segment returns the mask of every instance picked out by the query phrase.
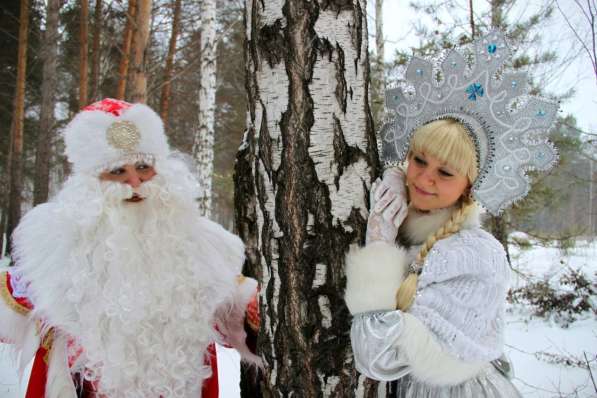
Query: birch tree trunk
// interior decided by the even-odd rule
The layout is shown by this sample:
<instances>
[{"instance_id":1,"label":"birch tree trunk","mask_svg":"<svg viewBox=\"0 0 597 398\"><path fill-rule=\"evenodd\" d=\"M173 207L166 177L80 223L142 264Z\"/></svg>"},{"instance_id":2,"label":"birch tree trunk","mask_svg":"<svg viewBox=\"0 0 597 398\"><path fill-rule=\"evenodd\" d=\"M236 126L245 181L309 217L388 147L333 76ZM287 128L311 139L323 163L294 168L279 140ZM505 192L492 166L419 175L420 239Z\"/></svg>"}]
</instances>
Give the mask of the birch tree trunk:
<instances>
[{"instance_id":1,"label":"birch tree trunk","mask_svg":"<svg viewBox=\"0 0 597 398\"><path fill-rule=\"evenodd\" d=\"M55 96L57 85L57 75L56 71L57 63L57 55L59 35L58 32L58 24L59 12L61 5L61 0L48 0L47 6L46 23L46 27L43 39L44 43L42 47L43 66L41 92L42 99L40 113L40 125L38 134L36 147L35 170L33 200L34 205L46 202L48 198L49 186L49 177L52 142L52 138L54 134L54 112L56 100Z\"/></svg>"},{"instance_id":2,"label":"birch tree trunk","mask_svg":"<svg viewBox=\"0 0 597 398\"><path fill-rule=\"evenodd\" d=\"M192 152L197 164L197 174L203 191L199 201L199 208L202 214L208 218L211 214L213 163L214 155L213 151L214 139L215 117L216 71L216 0L203 0L201 7L201 85L199 91L199 128L194 140Z\"/></svg>"},{"instance_id":3,"label":"birch tree trunk","mask_svg":"<svg viewBox=\"0 0 597 398\"><path fill-rule=\"evenodd\" d=\"M17 62L17 78L15 94L12 127L10 162L10 173L11 178L8 211L7 228L7 236L10 236L15 227L18 225L21 215L23 167L23 137L24 115L25 88L27 59L28 37L29 13L29 4L28 0L21 0L20 3L18 61Z\"/></svg>"},{"instance_id":4,"label":"birch tree trunk","mask_svg":"<svg viewBox=\"0 0 597 398\"><path fill-rule=\"evenodd\" d=\"M132 89L131 94L131 98L134 103L146 103L147 97L147 81L145 71L145 54L149 36L149 29L152 6L152 0L139 0L136 18L136 28L133 40L134 45L133 52Z\"/></svg>"},{"instance_id":5,"label":"birch tree trunk","mask_svg":"<svg viewBox=\"0 0 597 398\"><path fill-rule=\"evenodd\" d=\"M258 348L265 362L263 396L332 397L373 396L376 386L368 383L354 369L349 337L350 317L343 300L345 284L344 258L351 245L364 243L370 183L378 173L379 162L368 99L369 79L365 0L336 2L299 0L246 0L246 69L249 98L248 127L237 160L235 175L235 206L236 226L247 247L246 273L257 277L261 283L262 320Z\"/></svg>"},{"instance_id":6,"label":"birch tree trunk","mask_svg":"<svg viewBox=\"0 0 597 398\"><path fill-rule=\"evenodd\" d=\"M172 72L174 61L174 57L176 52L177 38L179 30L181 5L181 0L175 0L173 14L171 35L164 73L164 82L162 88L160 103L160 114L162 119L166 125L168 125L171 84Z\"/></svg>"},{"instance_id":7,"label":"birch tree trunk","mask_svg":"<svg viewBox=\"0 0 597 398\"><path fill-rule=\"evenodd\" d=\"M100 51L101 32L102 24L102 0L95 0L94 19L94 26L92 50L92 62L91 85L91 102L98 100L99 89L100 71L101 56Z\"/></svg>"},{"instance_id":8,"label":"birch tree trunk","mask_svg":"<svg viewBox=\"0 0 597 398\"><path fill-rule=\"evenodd\" d=\"M128 5L127 20L123 37L123 42L121 50L121 60L119 66L119 78L116 96L117 99L124 100L125 96L129 65L130 56L133 33L133 26L136 16L136 8L137 0L129 0Z\"/></svg>"},{"instance_id":9,"label":"birch tree trunk","mask_svg":"<svg viewBox=\"0 0 597 398\"><path fill-rule=\"evenodd\" d=\"M79 34L80 42L79 77L79 108L81 109L88 104L88 0L81 0L80 19L80 36Z\"/></svg>"},{"instance_id":10,"label":"birch tree trunk","mask_svg":"<svg viewBox=\"0 0 597 398\"><path fill-rule=\"evenodd\" d=\"M374 119L377 124L382 120L385 107L384 104L386 84L385 81L384 61L385 53L385 39L383 33L383 0L375 0L375 17L376 41L375 80L374 78L375 87L373 87L374 97L379 103L374 108Z\"/></svg>"}]
</instances>

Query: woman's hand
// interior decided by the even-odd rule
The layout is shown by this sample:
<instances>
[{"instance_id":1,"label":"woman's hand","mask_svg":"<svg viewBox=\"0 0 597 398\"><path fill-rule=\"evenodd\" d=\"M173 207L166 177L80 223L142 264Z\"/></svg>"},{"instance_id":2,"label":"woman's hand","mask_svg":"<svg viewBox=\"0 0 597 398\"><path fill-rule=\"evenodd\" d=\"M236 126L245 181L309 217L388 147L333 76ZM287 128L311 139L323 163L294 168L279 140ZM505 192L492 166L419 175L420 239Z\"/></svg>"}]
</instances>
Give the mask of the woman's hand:
<instances>
[{"instance_id":1,"label":"woman's hand","mask_svg":"<svg viewBox=\"0 0 597 398\"><path fill-rule=\"evenodd\" d=\"M407 198L405 185L404 181L405 177L403 172L397 168L392 168L385 171L383 176L383 180L378 179L372 184L370 196L370 214L368 220L366 239L367 244L376 241L384 241L390 243L394 243L400 226L406 217L407 213Z\"/></svg>"}]
</instances>

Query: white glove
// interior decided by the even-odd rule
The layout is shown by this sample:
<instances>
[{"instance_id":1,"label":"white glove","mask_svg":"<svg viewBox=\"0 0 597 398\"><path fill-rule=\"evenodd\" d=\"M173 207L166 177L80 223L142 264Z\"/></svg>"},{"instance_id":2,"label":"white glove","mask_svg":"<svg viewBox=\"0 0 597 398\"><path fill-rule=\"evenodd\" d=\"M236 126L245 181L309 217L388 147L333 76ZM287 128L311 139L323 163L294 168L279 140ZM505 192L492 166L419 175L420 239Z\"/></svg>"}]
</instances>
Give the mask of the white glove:
<instances>
[{"instance_id":1,"label":"white glove","mask_svg":"<svg viewBox=\"0 0 597 398\"><path fill-rule=\"evenodd\" d=\"M407 209L406 190L404 182L404 173L395 167L384 172L383 180L378 179L372 185L370 195L370 212L368 220L366 236L366 244L376 241L384 241L393 244L395 240L400 226L406 217L407 213Z\"/></svg>"}]
</instances>

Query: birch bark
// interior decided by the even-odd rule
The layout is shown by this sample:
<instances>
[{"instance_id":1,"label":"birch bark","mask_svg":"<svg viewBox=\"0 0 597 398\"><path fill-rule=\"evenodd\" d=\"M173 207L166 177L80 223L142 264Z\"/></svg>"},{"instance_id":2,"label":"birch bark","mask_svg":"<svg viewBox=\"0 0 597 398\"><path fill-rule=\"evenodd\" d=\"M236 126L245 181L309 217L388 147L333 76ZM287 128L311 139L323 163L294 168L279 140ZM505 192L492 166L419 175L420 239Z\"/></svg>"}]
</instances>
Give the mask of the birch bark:
<instances>
[{"instance_id":1,"label":"birch bark","mask_svg":"<svg viewBox=\"0 0 597 398\"><path fill-rule=\"evenodd\" d=\"M168 125L171 90L171 82L175 55L180 22L181 4L181 0L174 0L173 11L171 34L164 72L164 82L162 88L160 100L160 114L163 121L166 126Z\"/></svg>"},{"instance_id":2,"label":"birch bark","mask_svg":"<svg viewBox=\"0 0 597 398\"><path fill-rule=\"evenodd\" d=\"M349 339L350 317L343 300L345 282L344 257L350 246L364 242L370 183L378 173L379 162L368 99L369 79L365 1L251 0L246 1L246 72L249 97L248 127L238 155L235 173L235 210L237 230L247 245L246 273L257 276L261 283L262 323L258 348L266 364L263 384L264 396L339 397L372 396L376 388L355 373Z\"/></svg>"},{"instance_id":3,"label":"birch bark","mask_svg":"<svg viewBox=\"0 0 597 398\"><path fill-rule=\"evenodd\" d=\"M201 8L201 22L202 26L201 33L201 85L199 91L199 128L194 140L192 152L197 164L197 173L202 190L202 195L199 199L199 208L202 214L207 217L211 216L212 193L212 184L214 151L215 108L216 82L216 0L203 0Z\"/></svg>"}]
</instances>

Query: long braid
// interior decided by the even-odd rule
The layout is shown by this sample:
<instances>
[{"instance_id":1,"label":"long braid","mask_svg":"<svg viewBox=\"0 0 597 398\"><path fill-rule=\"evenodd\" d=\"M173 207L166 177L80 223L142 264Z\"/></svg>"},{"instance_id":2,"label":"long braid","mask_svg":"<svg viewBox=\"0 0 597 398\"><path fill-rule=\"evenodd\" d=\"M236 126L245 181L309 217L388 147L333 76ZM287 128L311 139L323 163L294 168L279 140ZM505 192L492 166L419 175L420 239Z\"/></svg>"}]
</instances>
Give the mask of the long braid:
<instances>
[{"instance_id":1,"label":"long braid","mask_svg":"<svg viewBox=\"0 0 597 398\"><path fill-rule=\"evenodd\" d=\"M476 206L470 196L466 195L462 201L459 208L453 212L449 220L443 225L433 234L429 236L422 246L416 257L416 263L422 266L426 257L431 249L437 241L446 238L459 231L470 212ZM396 295L397 309L405 311L412 305L416 291L418 281L418 277L417 273L411 272L402 283Z\"/></svg>"}]
</instances>

